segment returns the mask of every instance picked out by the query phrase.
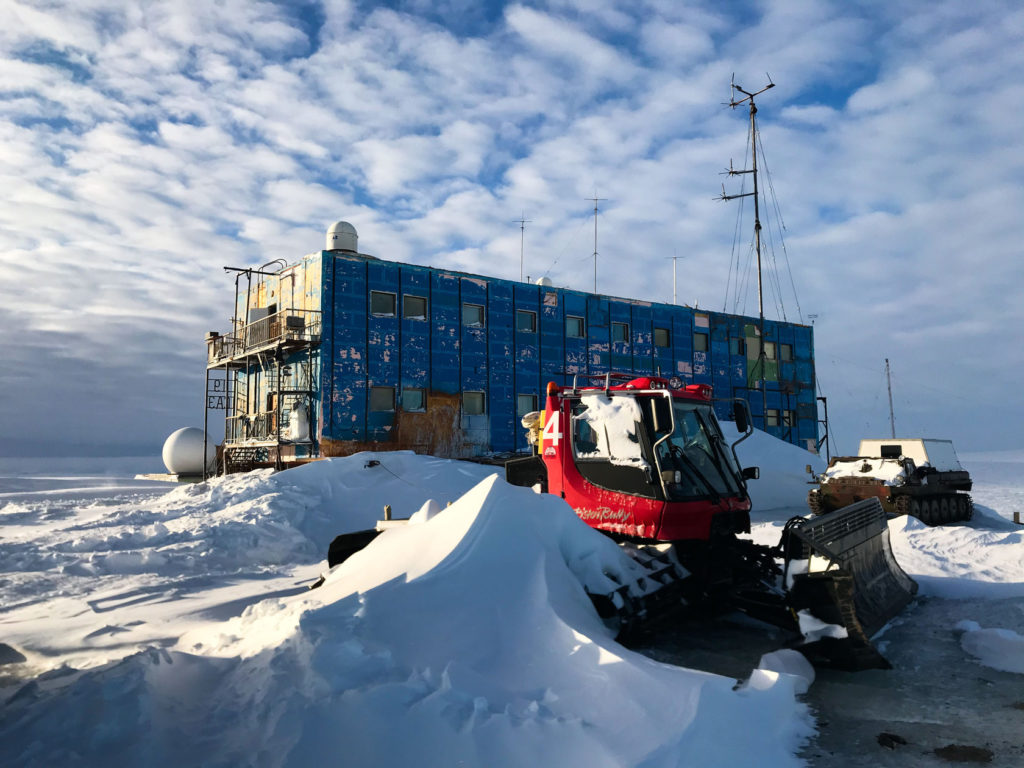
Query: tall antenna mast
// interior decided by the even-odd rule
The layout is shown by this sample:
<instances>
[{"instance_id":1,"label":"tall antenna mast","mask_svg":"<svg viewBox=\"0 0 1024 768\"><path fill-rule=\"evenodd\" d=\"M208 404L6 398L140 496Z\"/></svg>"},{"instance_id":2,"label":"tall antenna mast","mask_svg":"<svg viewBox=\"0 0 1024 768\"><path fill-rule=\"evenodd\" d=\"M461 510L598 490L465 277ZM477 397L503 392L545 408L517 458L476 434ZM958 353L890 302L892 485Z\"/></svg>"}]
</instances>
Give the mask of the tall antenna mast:
<instances>
[{"instance_id":1,"label":"tall antenna mast","mask_svg":"<svg viewBox=\"0 0 1024 768\"><path fill-rule=\"evenodd\" d=\"M734 109L744 103L749 101L749 111L752 157L752 168L748 170L734 170L731 161L727 174L731 176L746 174L753 174L753 192L726 196L724 188L719 199L728 200L752 196L754 201L754 228L757 265L760 343L759 344L758 366L760 371L760 388L762 393L763 423L767 427L767 402L765 380L765 369L766 368L762 272L761 241L761 224L759 218L759 200L758 191L756 109L755 97L776 86L769 77L769 83L759 91L753 93L745 90L733 81L731 85L732 91L728 106ZM736 98L737 92L743 94L743 98Z\"/></svg>"},{"instance_id":2,"label":"tall antenna mast","mask_svg":"<svg viewBox=\"0 0 1024 768\"><path fill-rule=\"evenodd\" d=\"M521 267L520 282L524 282L524 250L525 228L525 223L532 223L532 220L525 220L525 211L521 215L521 219L519 220L521 231Z\"/></svg>"},{"instance_id":3,"label":"tall antenna mast","mask_svg":"<svg viewBox=\"0 0 1024 768\"><path fill-rule=\"evenodd\" d=\"M673 264L673 305L678 305L677 296L677 260L682 257L675 255L671 257L665 257L672 260Z\"/></svg>"},{"instance_id":4,"label":"tall antenna mast","mask_svg":"<svg viewBox=\"0 0 1024 768\"><path fill-rule=\"evenodd\" d=\"M885 358L885 367L887 383L890 417L891 439L895 439L895 429L891 382L889 359Z\"/></svg>"},{"instance_id":5,"label":"tall antenna mast","mask_svg":"<svg viewBox=\"0 0 1024 768\"><path fill-rule=\"evenodd\" d=\"M594 266L594 293L597 294L597 259L598 255L597 242L597 227L598 201L605 201L608 199L596 197L596 189L595 191L595 197L585 199L594 203L594 250L593 254Z\"/></svg>"}]
</instances>

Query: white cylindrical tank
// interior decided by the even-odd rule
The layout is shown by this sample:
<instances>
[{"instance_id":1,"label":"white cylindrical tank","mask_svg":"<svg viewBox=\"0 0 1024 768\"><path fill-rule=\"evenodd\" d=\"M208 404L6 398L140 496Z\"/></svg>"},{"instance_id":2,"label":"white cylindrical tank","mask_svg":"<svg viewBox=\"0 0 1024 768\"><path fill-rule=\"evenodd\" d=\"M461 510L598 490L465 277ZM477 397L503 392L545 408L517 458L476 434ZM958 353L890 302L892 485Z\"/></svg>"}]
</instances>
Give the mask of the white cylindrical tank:
<instances>
[{"instance_id":1,"label":"white cylindrical tank","mask_svg":"<svg viewBox=\"0 0 1024 768\"><path fill-rule=\"evenodd\" d=\"M342 251L354 253L358 253L358 235L356 229L351 223L344 221L339 221L332 224L327 230L326 239L325 250L332 251Z\"/></svg>"},{"instance_id":2,"label":"white cylindrical tank","mask_svg":"<svg viewBox=\"0 0 1024 768\"><path fill-rule=\"evenodd\" d=\"M308 411L306 405L299 403L292 408L289 418L289 439L295 441L303 441L308 439L309 435L309 422Z\"/></svg>"},{"instance_id":3,"label":"white cylindrical tank","mask_svg":"<svg viewBox=\"0 0 1024 768\"><path fill-rule=\"evenodd\" d=\"M201 475L204 469L203 454L204 433L202 429L194 427L186 427L173 432L165 441L162 452L162 459L168 471L173 474L182 475ZM209 470L215 467L216 447L210 440L206 447L206 465Z\"/></svg>"}]
</instances>

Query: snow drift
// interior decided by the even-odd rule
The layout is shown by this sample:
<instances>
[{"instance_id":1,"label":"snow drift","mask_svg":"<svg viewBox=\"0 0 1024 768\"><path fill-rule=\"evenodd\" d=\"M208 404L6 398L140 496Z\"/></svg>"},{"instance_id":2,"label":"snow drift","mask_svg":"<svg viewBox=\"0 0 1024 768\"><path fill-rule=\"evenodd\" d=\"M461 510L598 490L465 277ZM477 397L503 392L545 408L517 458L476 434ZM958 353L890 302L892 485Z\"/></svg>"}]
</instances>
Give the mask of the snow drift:
<instances>
[{"instance_id":1,"label":"snow drift","mask_svg":"<svg viewBox=\"0 0 1024 768\"><path fill-rule=\"evenodd\" d=\"M339 762L350 765L685 765L698 754L702 765L739 765L756 755L760 765L798 765L792 751L811 732L804 706L796 701L795 691L806 687L806 678L766 667L737 691L732 679L663 665L618 647L591 607L583 585L632 563L614 544L582 523L560 499L513 487L492 476L427 521L389 531L329 574L323 586L312 592L255 604L234 620L185 634L174 651L144 651L111 667L86 673L50 692L56 681L30 683L8 702L0 729L5 760L24 765L47 765L80 757L92 764L306 765Z\"/></svg>"}]
</instances>

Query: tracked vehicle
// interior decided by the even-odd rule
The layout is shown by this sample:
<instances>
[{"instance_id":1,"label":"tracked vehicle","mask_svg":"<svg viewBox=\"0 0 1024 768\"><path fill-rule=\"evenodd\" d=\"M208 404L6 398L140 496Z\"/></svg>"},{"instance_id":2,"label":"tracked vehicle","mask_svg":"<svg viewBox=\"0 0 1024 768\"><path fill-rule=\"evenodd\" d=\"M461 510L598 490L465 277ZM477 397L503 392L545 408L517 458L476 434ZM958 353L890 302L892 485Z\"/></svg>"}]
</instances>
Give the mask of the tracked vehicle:
<instances>
[{"instance_id":1,"label":"tracked vehicle","mask_svg":"<svg viewBox=\"0 0 1024 768\"><path fill-rule=\"evenodd\" d=\"M857 457L832 457L826 472L812 477L819 486L810 490L807 499L808 506L815 515L828 513L864 499L877 497L886 513L891 516L909 514L932 526L967 521L973 517L973 502L969 493L973 485L969 474L959 463L952 441L916 438L861 440Z\"/></svg>"},{"instance_id":2,"label":"tracked vehicle","mask_svg":"<svg viewBox=\"0 0 1024 768\"><path fill-rule=\"evenodd\" d=\"M734 415L742 436L732 446L727 443L714 413L711 388L706 385L672 386L679 383L655 377L605 376L594 386L548 384L544 411L525 418L536 453L506 463L507 481L563 497L585 523L616 539L640 567L643 575L604 593L589 593L598 613L624 637L656 625L663 617L700 606L743 611L754 617L792 631L802 652L815 662L854 669L889 666L868 639L911 600L917 585L900 569L891 552L884 512L875 498L815 521L798 517L789 522L777 547L763 547L739 536L750 531L750 499L746 482L758 478L758 468L741 469L734 446L753 433L745 401L734 401ZM337 537L332 544L328 563L333 565L367 544L379 531L363 531Z\"/></svg>"}]
</instances>

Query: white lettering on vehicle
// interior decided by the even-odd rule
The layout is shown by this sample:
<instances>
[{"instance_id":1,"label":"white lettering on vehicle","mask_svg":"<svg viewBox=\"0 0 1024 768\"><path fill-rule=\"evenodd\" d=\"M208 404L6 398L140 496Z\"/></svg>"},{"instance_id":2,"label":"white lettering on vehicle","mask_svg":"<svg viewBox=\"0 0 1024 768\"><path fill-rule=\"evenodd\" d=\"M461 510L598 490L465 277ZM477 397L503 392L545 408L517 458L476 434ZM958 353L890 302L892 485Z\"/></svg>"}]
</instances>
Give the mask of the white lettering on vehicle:
<instances>
[{"instance_id":1,"label":"white lettering on vehicle","mask_svg":"<svg viewBox=\"0 0 1024 768\"><path fill-rule=\"evenodd\" d=\"M563 434L559 431L560 421L560 413L556 410L550 414L544 426L542 434L544 441L548 442L553 446L557 446Z\"/></svg>"},{"instance_id":2,"label":"white lettering on vehicle","mask_svg":"<svg viewBox=\"0 0 1024 768\"><path fill-rule=\"evenodd\" d=\"M625 510L616 510L606 507L602 507L596 509L580 508L576 510L579 517L585 520L606 521L623 522L629 520L631 516L629 512Z\"/></svg>"}]
</instances>

